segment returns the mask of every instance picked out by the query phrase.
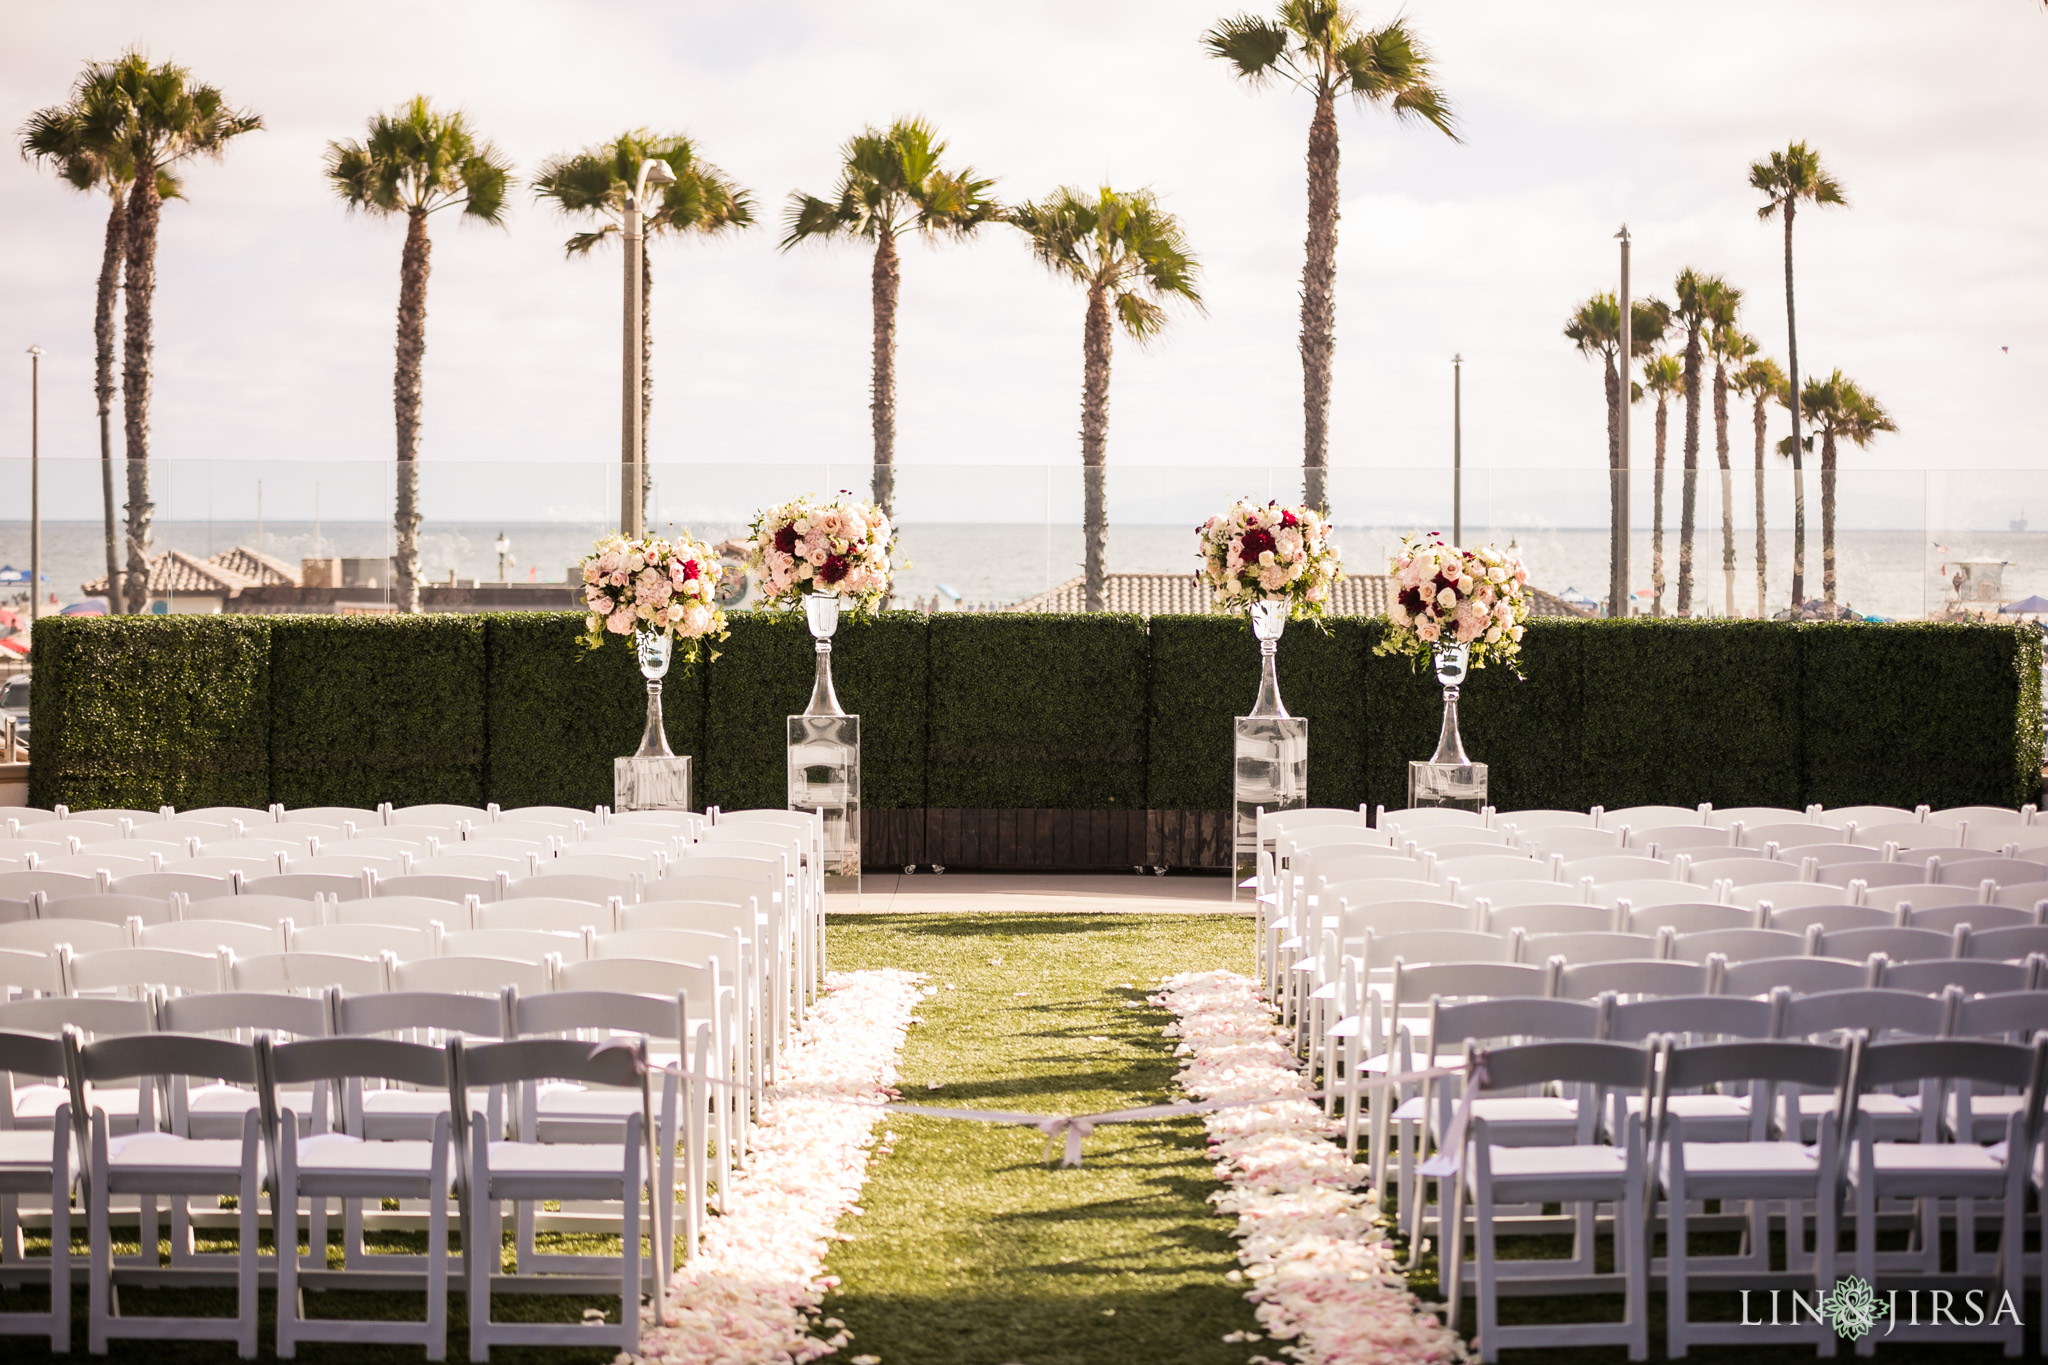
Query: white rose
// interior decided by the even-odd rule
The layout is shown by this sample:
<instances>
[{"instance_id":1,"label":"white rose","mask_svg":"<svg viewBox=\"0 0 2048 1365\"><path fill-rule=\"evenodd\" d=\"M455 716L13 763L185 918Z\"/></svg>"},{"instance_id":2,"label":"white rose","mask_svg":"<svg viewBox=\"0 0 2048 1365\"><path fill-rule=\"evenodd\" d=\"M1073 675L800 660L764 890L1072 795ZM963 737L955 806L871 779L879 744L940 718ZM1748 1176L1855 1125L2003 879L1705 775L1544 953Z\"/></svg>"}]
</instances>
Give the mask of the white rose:
<instances>
[{"instance_id":1,"label":"white rose","mask_svg":"<svg viewBox=\"0 0 2048 1365\"><path fill-rule=\"evenodd\" d=\"M1512 640L1518 643L1523 639L1526 628L1520 625L1515 625L1508 632Z\"/></svg>"},{"instance_id":2,"label":"white rose","mask_svg":"<svg viewBox=\"0 0 2048 1365\"><path fill-rule=\"evenodd\" d=\"M1437 603L1441 608L1448 609L1454 607L1457 601L1457 595L1451 588L1444 588L1438 593L1436 599Z\"/></svg>"},{"instance_id":3,"label":"white rose","mask_svg":"<svg viewBox=\"0 0 2048 1365\"><path fill-rule=\"evenodd\" d=\"M1487 643L1496 643L1501 639L1502 632L1500 626L1492 626L1485 633L1484 638Z\"/></svg>"}]
</instances>

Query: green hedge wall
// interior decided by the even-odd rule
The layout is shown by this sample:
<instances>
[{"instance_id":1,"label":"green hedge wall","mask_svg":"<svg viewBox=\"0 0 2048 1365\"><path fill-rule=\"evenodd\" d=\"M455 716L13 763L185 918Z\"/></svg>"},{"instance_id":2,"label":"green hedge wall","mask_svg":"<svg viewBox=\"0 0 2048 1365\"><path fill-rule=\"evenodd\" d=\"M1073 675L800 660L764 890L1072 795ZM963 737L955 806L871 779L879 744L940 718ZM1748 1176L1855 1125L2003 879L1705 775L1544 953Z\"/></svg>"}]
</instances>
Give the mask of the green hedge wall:
<instances>
[{"instance_id":1,"label":"green hedge wall","mask_svg":"<svg viewBox=\"0 0 2048 1365\"><path fill-rule=\"evenodd\" d=\"M295 616L275 618L271 630L271 785L273 798L288 806L450 803L481 804L486 800L485 618L478 615L435 614L395 616Z\"/></svg>"},{"instance_id":2,"label":"green hedge wall","mask_svg":"<svg viewBox=\"0 0 2048 1365\"><path fill-rule=\"evenodd\" d=\"M595 805L610 798L612 760L638 743L645 695L624 640L588 654L575 644L582 617L564 612L504 615L54 618L39 622L30 799L39 806L483 803ZM2041 757L2041 635L2029 628L1981 625L1539 620L1526 634L1522 679L1499 667L1473 672L1460 709L1468 750L1489 764L1493 801L1503 809L1649 803L2015 805L2038 799ZM863 717L864 796L870 809L977 808L1224 810L1229 803L1230 723L1256 696L1258 650L1245 623L1230 618L887 614L841 621L833 666L842 702ZM1407 762L1433 750L1440 719L1439 691L1427 667L1373 654L1384 620L1347 619L1289 629L1278 647L1282 690L1291 711L1310 718L1310 789L1316 805L1403 804ZM671 745L696 759L698 803L737 808L782 803L784 722L808 697L814 654L800 618L737 613L718 662L672 671L663 698Z\"/></svg>"},{"instance_id":3,"label":"green hedge wall","mask_svg":"<svg viewBox=\"0 0 2048 1365\"><path fill-rule=\"evenodd\" d=\"M270 629L263 620L189 617L43 618L34 627L35 684L32 689L30 803L42 807L153 809L166 803L189 809L215 805L264 806L270 797Z\"/></svg>"}]
</instances>

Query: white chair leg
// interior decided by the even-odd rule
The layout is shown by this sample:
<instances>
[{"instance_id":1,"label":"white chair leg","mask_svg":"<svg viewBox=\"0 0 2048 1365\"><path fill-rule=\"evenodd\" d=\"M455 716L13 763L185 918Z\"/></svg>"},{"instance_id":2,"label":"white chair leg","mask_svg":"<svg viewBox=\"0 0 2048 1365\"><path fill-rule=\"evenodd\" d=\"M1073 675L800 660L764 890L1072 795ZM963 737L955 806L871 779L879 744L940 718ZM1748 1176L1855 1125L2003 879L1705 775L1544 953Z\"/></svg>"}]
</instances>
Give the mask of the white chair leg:
<instances>
[{"instance_id":1,"label":"white chair leg","mask_svg":"<svg viewBox=\"0 0 2048 1365\"><path fill-rule=\"evenodd\" d=\"M295 1253L298 1217L296 1143L288 1132L278 1144L278 1187L272 1195L273 1235L277 1256L275 1302L275 1352L280 1359L290 1359L296 1355L297 1329L302 1307L298 1284L299 1260ZM318 1239L309 1233L309 1248Z\"/></svg>"},{"instance_id":2,"label":"white chair leg","mask_svg":"<svg viewBox=\"0 0 2048 1365\"><path fill-rule=\"evenodd\" d=\"M256 1141L255 1116L252 1111L245 1140L245 1163L238 1197L238 1283L237 1287L238 1353L242 1359L254 1359L258 1355L259 1307L258 1251L262 1182L260 1173L261 1153ZM286 1246L281 1258L288 1262L294 1256L294 1247ZM273 1217L279 1212L274 1204Z\"/></svg>"}]
</instances>

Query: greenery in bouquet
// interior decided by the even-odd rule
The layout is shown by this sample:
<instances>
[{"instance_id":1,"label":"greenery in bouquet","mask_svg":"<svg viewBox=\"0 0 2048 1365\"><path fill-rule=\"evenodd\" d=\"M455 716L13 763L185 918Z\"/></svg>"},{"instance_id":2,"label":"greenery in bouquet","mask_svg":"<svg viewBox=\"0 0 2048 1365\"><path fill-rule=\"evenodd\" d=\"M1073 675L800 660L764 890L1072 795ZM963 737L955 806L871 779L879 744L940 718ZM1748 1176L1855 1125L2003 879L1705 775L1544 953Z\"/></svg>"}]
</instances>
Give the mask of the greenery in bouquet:
<instances>
[{"instance_id":1,"label":"greenery in bouquet","mask_svg":"<svg viewBox=\"0 0 2048 1365\"><path fill-rule=\"evenodd\" d=\"M1445 543L1439 534L1410 535L1389 562L1392 599L1388 611L1391 628L1375 652L1427 659L1439 647L1462 644L1470 648L1470 667L1477 668L1494 661L1515 668L1529 610L1526 591L1527 571L1518 558L1492 546L1465 549Z\"/></svg>"},{"instance_id":2,"label":"greenery in bouquet","mask_svg":"<svg viewBox=\"0 0 2048 1365\"><path fill-rule=\"evenodd\" d=\"M1202 582L1211 594L1213 610L1238 614L1255 601L1285 602L1289 618L1320 620L1327 615L1335 584L1342 579L1340 552L1329 541L1329 527L1315 510L1305 506L1260 505L1242 498L1224 513L1211 517L1198 530Z\"/></svg>"},{"instance_id":3,"label":"greenery in bouquet","mask_svg":"<svg viewBox=\"0 0 2048 1365\"><path fill-rule=\"evenodd\" d=\"M702 640L726 638L727 620L715 597L724 571L718 556L709 546L683 535L672 540L659 537L634 539L615 533L600 539L580 563L587 616L583 644L592 651L602 646L606 634L630 636L642 630L669 634L685 642L679 653L686 665L697 661Z\"/></svg>"},{"instance_id":4,"label":"greenery in bouquet","mask_svg":"<svg viewBox=\"0 0 2048 1365\"><path fill-rule=\"evenodd\" d=\"M763 510L752 523L747 562L766 606L791 609L811 593L836 594L871 612L879 608L889 589L896 531L881 508L843 492L831 500L821 500L808 495Z\"/></svg>"}]
</instances>

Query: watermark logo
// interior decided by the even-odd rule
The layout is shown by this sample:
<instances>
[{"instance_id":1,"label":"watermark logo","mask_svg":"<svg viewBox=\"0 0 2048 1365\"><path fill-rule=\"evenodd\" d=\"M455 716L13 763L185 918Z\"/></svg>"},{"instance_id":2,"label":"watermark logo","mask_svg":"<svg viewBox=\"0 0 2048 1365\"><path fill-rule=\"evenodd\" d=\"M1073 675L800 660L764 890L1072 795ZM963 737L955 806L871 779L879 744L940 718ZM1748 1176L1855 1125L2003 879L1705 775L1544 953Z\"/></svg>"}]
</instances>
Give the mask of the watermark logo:
<instances>
[{"instance_id":1,"label":"watermark logo","mask_svg":"<svg viewBox=\"0 0 2048 1365\"><path fill-rule=\"evenodd\" d=\"M1805 1322L1824 1325L1842 1339L1858 1341L1874 1333L1889 1337L1899 1326L1972 1328L2007 1323L2023 1326L2013 1295L2000 1292L1995 1303L1984 1290L1972 1289L1960 1294L1947 1290L1880 1291L1857 1275L1840 1277L1827 1293L1741 1290L1742 1326L1798 1326Z\"/></svg>"},{"instance_id":2,"label":"watermark logo","mask_svg":"<svg viewBox=\"0 0 2048 1365\"><path fill-rule=\"evenodd\" d=\"M1843 1339L1859 1340L1870 1333L1880 1316L1880 1307L1874 1286L1854 1275L1839 1279L1831 1292L1820 1300L1820 1309L1832 1330Z\"/></svg>"}]
</instances>

